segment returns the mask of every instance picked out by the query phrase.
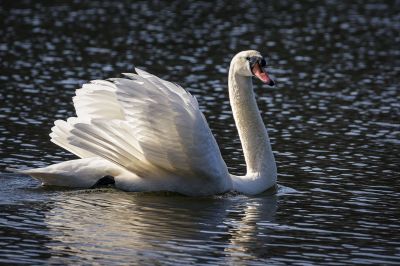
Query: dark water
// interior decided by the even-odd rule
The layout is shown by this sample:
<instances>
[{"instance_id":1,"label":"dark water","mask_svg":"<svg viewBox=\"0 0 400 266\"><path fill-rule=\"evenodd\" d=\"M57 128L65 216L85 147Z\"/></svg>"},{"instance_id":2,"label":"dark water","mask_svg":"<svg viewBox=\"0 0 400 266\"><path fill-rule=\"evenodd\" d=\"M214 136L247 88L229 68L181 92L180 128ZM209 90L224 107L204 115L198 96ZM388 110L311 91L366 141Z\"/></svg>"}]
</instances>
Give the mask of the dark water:
<instances>
[{"instance_id":1,"label":"dark water","mask_svg":"<svg viewBox=\"0 0 400 266\"><path fill-rule=\"evenodd\" d=\"M0 1L0 18L0 264L26 263L31 264L179 264L283 265L400 264L400 184L400 90L400 1L289 1L249 1L187 2L147 1L139 2L89 1L66 4L40 1ZM277 195L260 195L256 197L229 195L201 198L192 198L175 195L128 193L109 188L88 190L43 189L29 177L9 173L5 167L37 167L75 158L50 142L48 135L53 121L75 115L71 98L78 87L87 80L112 77L132 70L134 64L162 77L180 84L196 95L222 150L232 173L243 173L245 168L240 145L228 102L227 87L227 71L230 60L237 51L255 48L267 56L271 71L279 85L271 90L256 82L258 102L270 134L278 165L280 190Z\"/></svg>"}]
</instances>

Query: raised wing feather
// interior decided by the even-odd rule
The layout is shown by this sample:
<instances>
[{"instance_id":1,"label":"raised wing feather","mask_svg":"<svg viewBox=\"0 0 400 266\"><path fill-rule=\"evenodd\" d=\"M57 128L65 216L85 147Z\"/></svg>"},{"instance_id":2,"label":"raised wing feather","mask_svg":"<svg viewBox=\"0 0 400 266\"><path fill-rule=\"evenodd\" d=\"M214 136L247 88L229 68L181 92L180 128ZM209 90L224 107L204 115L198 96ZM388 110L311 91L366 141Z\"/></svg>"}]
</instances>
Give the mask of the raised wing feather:
<instances>
[{"instance_id":1,"label":"raised wing feather","mask_svg":"<svg viewBox=\"0 0 400 266\"><path fill-rule=\"evenodd\" d=\"M217 144L199 108L196 100L192 95L176 84L163 80L142 70L136 69L138 74L125 74L129 79L119 78L108 81L93 81L77 91L74 102L78 117L64 122L57 122L51 134L52 141L81 157L96 156L102 157L129 170L142 177L158 175L173 175L190 178L201 178L221 182L227 175L226 166L222 158Z\"/></svg>"}]
</instances>

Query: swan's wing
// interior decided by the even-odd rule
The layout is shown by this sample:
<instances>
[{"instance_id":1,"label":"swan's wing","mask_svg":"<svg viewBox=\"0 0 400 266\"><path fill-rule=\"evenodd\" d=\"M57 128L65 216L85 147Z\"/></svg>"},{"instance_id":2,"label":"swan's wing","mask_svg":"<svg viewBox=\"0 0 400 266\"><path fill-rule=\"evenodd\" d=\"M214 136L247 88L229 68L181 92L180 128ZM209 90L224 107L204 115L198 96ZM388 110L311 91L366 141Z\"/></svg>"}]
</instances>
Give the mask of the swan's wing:
<instances>
[{"instance_id":1,"label":"swan's wing","mask_svg":"<svg viewBox=\"0 0 400 266\"><path fill-rule=\"evenodd\" d=\"M100 156L131 171L140 176L163 174L167 173L182 176L207 178L218 181L228 173L217 144L199 107L196 99L189 93L179 86L136 68L137 74L125 74L129 79L119 78L108 81L94 81L77 91L74 103L78 117L63 121L56 121L55 126L51 135L52 141L81 157Z\"/></svg>"},{"instance_id":2,"label":"swan's wing","mask_svg":"<svg viewBox=\"0 0 400 266\"><path fill-rule=\"evenodd\" d=\"M81 89L76 90L76 95L73 99L74 106L78 117L70 117L67 121L57 120L50 134L51 140L54 143L75 154L79 157L84 158L96 156L93 153L80 147L71 145L67 139L69 137L75 123L84 121L89 122L93 119L101 119L105 120L114 119L124 119L123 111L122 108L118 102L115 92L116 88L114 84L110 82L102 80L94 80L88 84L84 84Z\"/></svg>"}]
</instances>

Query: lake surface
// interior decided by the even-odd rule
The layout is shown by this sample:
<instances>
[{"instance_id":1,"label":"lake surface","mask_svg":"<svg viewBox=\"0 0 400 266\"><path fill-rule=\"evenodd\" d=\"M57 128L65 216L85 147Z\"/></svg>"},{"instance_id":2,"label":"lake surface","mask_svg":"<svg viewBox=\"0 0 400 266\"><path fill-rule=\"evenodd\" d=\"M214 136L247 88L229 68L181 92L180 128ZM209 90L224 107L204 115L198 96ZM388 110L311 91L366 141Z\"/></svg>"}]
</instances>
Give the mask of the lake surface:
<instances>
[{"instance_id":1,"label":"lake surface","mask_svg":"<svg viewBox=\"0 0 400 266\"><path fill-rule=\"evenodd\" d=\"M138 2L90 1L65 4L48 1L4 1L0 9L0 264L75 264L186 265L190 264L229 265L355 265L400 265L400 118L400 1L356 1L255 1L226 1L190 3L186 1L148 1ZM48 140L53 121L75 115L71 99L76 88L89 80L112 77L132 70L134 64L163 78L180 84L196 96L216 138L231 172L236 174L245 173L244 160L228 100L227 73L230 60L237 51L255 48L266 55L270 71L278 85L272 89L255 81L258 103L270 135L278 167L279 189L276 195L263 194L252 197L231 193L212 197L191 198L173 194L147 193L129 193L110 188L71 190L40 187L38 182L26 176L11 173L6 168L25 168L38 167L76 158Z\"/></svg>"}]
</instances>

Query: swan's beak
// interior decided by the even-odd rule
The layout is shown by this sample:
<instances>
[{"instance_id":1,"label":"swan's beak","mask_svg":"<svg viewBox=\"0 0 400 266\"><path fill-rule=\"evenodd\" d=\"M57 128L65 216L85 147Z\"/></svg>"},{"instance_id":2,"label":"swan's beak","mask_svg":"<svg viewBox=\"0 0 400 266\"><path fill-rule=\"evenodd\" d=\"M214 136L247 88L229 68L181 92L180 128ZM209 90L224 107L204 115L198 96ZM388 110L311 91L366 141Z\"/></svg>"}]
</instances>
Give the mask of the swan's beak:
<instances>
[{"instance_id":1,"label":"swan's beak","mask_svg":"<svg viewBox=\"0 0 400 266\"><path fill-rule=\"evenodd\" d=\"M266 68L262 68L257 62L252 69L253 74L263 82L266 83L270 86L274 86L275 84L275 83L269 76L266 70Z\"/></svg>"}]
</instances>

